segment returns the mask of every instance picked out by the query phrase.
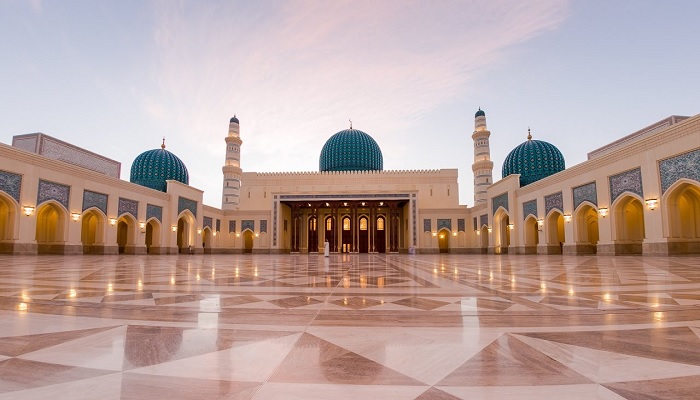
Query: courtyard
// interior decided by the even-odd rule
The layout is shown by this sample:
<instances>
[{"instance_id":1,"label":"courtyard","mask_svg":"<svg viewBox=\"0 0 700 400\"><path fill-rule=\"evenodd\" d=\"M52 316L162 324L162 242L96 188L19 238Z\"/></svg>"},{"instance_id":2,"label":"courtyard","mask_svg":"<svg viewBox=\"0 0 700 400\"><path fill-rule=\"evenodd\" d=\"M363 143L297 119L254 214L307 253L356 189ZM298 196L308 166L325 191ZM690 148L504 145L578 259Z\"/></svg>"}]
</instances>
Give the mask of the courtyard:
<instances>
[{"instance_id":1,"label":"courtyard","mask_svg":"<svg viewBox=\"0 0 700 400\"><path fill-rule=\"evenodd\" d=\"M389 255L199 255L167 256L5 256L0 258L0 399L130 399L153 398L184 399L342 399L346 398L409 399L507 398L512 399L602 399L693 398L700 389L700 257L597 256Z\"/></svg>"}]
</instances>

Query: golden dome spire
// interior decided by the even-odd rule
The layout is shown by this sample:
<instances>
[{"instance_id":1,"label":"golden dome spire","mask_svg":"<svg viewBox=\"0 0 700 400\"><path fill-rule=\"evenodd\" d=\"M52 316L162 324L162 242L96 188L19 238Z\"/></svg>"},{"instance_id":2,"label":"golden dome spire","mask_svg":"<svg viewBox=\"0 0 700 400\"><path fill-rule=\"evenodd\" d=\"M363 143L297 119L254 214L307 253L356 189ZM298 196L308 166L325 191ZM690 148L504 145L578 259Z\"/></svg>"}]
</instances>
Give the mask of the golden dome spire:
<instances>
[{"instance_id":1,"label":"golden dome spire","mask_svg":"<svg viewBox=\"0 0 700 400\"><path fill-rule=\"evenodd\" d=\"M528 134L527 139L529 140L533 139L532 138L531 132L529 126L528 128Z\"/></svg>"},{"instance_id":2,"label":"golden dome spire","mask_svg":"<svg viewBox=\"0 0 700 400\"><path fill-rule=\"evenodd\" d=\"M161 149L165 149L166 145L165 144L165 137L163 137L161 147Z\"/></svg>"}]
</instances>

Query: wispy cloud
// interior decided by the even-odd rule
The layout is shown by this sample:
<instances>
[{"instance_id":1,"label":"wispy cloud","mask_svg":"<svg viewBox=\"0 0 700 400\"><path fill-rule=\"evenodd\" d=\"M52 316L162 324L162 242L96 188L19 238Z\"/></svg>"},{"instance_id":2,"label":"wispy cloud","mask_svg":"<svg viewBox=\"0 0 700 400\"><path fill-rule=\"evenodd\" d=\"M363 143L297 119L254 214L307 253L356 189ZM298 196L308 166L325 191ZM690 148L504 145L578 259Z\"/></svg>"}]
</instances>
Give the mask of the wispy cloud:
<instances>
[{"instance_id":1,"label":"wispy cloud","mask_svg":"<svg viewBox=\"0 0 700 400\"><path fill-rule=\"evenodd\" d=\"M346 127L348 118L353 118L355 127L367 131L380 141L397 141L400 133L436 107L464 96L472 81L481 71L501 61L508 48L558 26L566 16L567 4L560 1L497 2L491 1L456 2L452 1L411 2L403 1L307 1L203 4L165 1L155 6L156 19L153 75L158 81L157 90L142 95L144 109L202 152L220 158L189 167L194 176L205 180L191 184L219 193L220 177L211 175L212 167L223 163L223 141L228 119L235 111L241 119L244 144L243 165L245 170L314 170L320 147L331 134Z\"/></svg>"}]
</instances>

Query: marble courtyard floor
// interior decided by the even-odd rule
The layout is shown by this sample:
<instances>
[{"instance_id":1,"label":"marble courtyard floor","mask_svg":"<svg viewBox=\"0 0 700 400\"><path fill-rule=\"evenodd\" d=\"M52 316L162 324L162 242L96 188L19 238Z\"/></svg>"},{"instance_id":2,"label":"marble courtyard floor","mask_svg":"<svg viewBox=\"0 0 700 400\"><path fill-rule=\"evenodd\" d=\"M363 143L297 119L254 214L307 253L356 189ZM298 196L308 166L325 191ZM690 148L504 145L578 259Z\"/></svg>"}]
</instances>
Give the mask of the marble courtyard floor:
<instances>
[{"instance_id":1,"label":"marble courtyard floor","mask_svg":"<svg viewBox=\"0 0 700 400\"><path fill-rule=\"evenodd\" d=\"M700 397L700 257L661 257L406 255L280 255L188 255L179 256L0 256L0 399L299 399L687 399Z\"/></svg>"}]
</instances>

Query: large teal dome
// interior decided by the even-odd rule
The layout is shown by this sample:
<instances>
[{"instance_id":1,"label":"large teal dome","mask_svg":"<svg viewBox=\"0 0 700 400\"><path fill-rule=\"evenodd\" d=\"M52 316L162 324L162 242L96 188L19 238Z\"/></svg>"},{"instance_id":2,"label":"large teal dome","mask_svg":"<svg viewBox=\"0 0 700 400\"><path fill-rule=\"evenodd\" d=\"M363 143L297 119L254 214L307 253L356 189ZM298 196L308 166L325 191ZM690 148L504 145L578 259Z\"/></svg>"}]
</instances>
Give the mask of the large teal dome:
<instances>
[{"instance_id":1,"label":"large teal dome","mask_svg":"<svg viewBox=\"0 0 700 400\"><path fill-rule=\"evenodd\" d=\"M563 156L556 146L544 141L534 140L529 136L527 141L514 148L505 158L502 169L502 177L504 178L509 175L514 174L520 174L520 187L525 186L565 169L565 161Z\"/></svg>"},{"instance_id":2,"label":"large teal dome","mask_svg":"<svg viewBox=\"0 0 700 400\"><path fill-rule=\"evenodd\" d=\"M189 183L189 177L187 169L184 163L176 156L172 153L166 150L163 145L161 149L157 149L146 151L136 157L131 166L130 181L137 184L164 192L167 190L167 180L175 180L188 185Z\"/></svg>"},{"instance_id":3,"label":"large teal dome","mask_svg":"<svg viewBox=\"0 0 700 400\"><path fill-rule=\"evenodd\" d=\"M319 171L381 171L383 168L383 158L381 150L373 138L365 132L351 128L337 133L330 137L324 145L319 158Z\"/></svg>"}]
</instances>

